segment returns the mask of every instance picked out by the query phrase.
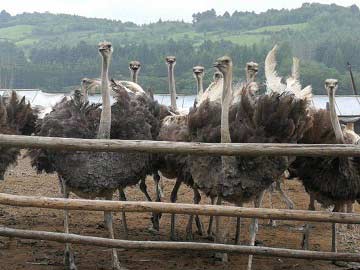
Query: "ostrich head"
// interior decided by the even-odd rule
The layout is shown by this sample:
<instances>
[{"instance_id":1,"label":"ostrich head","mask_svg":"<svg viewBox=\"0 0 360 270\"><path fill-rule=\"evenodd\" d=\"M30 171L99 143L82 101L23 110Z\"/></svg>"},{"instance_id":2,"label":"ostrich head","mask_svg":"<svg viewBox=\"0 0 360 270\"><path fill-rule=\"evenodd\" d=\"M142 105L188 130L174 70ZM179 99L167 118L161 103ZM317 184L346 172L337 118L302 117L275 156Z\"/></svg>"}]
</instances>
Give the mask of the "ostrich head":
<instances>
[{"instance_id":1,"label":"ostrich head","mask_svg":"<svg viewBox=\"0 0 360 270\"><path fill-rule=\"evenodd\" d=\"M214 67L215 67L223 74L224 78L226 73L227 74L231 71L232 67L232 61L230 57L228 56L224 56L219 58L218 58L216 62L214 63Z\"/></svg>"},{"instance_id":2,"label":"ostrich head","mask_svg":"<svg viewBox=\"0 0 360 270\"><path fill-rule=\"evenodd\" d=\"M221 72L217 71L215 71L213 77L214 82L216 82L223 78L223 76Z\"/></svg>"},{"instance_id":3,"label":"ostrich head","mask_svg":"<svg viewBox=\"0 0 360 270\"><path fill-rule=\"evenodd\" d=\"M98 46L98 48L100 55L104 57L105 58L109 58L111 55L113 51L112 44L109 42L103 41L105 42L100 42Z\"/></svg>"},{"instance_id":4,"label":"ostrich head","mask_svg":"<svg viewBox=\"0 0 360 270\"><path fill-rule=\"evenodd\" d=\"M140 70L141 68L141 63L138 61L132 61L130 62L129 63L129 69L134 72L136 72Z\"/></svg>"},{"instance_id":5,"label":"ostrich head","mask_svg":"<svg viewBox=\"0 0 360 270\"><path fill-rule=\"evenodd\" d=\"M195 66L194 68L193 66L193 71L195 78L200 78L201 76L201 79L204 75L204 67L202 66Z\"/></svg>"},{"instance_id":6,"label":"ostrich head","mask_svg":"<svg viewBox=\"0 0 360 270\"><path fill-rule=\"evenodd\" d=\"M255 80L255 78L258 72L259 66L257 63L253 62L248 62L246 65L246 74L248 82L256 81Z\"/></svg>"},{"instance_id":7,"label":"ostrich head","mask_svg":"<svg viewBox=\"0 0 360 270\"><path fill-rule=\"evenodd\" d=\"M176 57L174 56L167 56L166 59L166 63L169 65L174 66L176 63Z\"/></svg>"},{"instance_id":8,"label":"ostrich head","mask_svg":"<svg viewBox=\"0 0 360 270\"><path fill-rule=\"evenodd\" d=\"M328 79L326 80L325 81L325 88L327 91L329 95L331 95L335 94L336 91L338 87L338 80L334 79Z\"/></svg>"},{"instance_id":9,"label":"ostrich head","mask_svg":"<svg viewBox=\"0 0 360 270\"><path fill-rule=\"evenodd\" d=\"M100 87L99 86L101 83L101 81L97 79L83 78L81 82L81 85L82 93L85 97L88 94L92 95L96 93L96 89Z\"/></svg>"}]
</instances>

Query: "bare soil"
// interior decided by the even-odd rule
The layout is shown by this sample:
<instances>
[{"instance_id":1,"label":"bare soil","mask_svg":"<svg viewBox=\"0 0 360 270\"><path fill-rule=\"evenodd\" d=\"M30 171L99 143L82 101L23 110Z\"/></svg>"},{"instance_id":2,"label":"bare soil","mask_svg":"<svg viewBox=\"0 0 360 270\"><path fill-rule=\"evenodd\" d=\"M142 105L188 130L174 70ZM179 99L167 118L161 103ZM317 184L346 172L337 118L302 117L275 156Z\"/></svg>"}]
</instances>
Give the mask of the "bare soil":
<instances>
[{"instance_id":1,"label":"bare soil","mask_svg":"<svg viewBox=\"0 0 360 270\"><path fill-rule=\"evenodd\" d=\"M212 254L208 252L175 252L153 251L119 250L120 260L130 270L156 269L160 270L179 269L189 270L238 269L246 269L247 256L237 255L229 255L229 264L223 265L215 261ZM17 270L22 269L33 270L64 269L63 262L64 245L59 243L51 242L4 238L0 238L0 270ZM0 182L0 192L22 195L60 197L57 176L45 174L39 175L30 167L28 158L20 158L17 166L8 172L4 182ZM0 224L12 228L63 232L63 211L53 210L0 206ZM290 248L296 249L300 248L303 222L278 221L276 228L268 226L268 220L260 220L259 232L257 237L264 246ZM160 226L160 233L157 235L146 229L150 226L149 213L140 214L128 213L127 218L129 229L129 240L169 240L170 228L170 216L164 213ZM324 270L343 269L327 262L261 257L255 256L253 270L268 269ZM107 233L103 226L103 214L94 212L84 212L72 211L70 219L70 231L73 233L92 236L107 237ZM91 246L74 246L78 269L111 269L111 255L110 250ZM331 224L313 223L310 238L310 250L330 251L331 241ZM360 252L360 233L359 225L350 230L345 225L341 225L339 236L339 251ZM284 189L295 203L297 209L307 209L309 198L299 181L292 180L286 182ZM177 215L177 232L179 240L185 241L185 229L188 217L184 215ZM179 202L192 203L192 191L183 185L179 193ZM144 196L137 187L126 189L128 200L145 200ZM121 238L123 234L120 214L116 212L114 222L117 238ZM242 241L245 245L248 241L249 220L243 218L242 229ZM165 201L168 201L174 181L164 179ZM285 208L285 204L281 202L279 196L275 195L273 199L275 208ZM207 242L207 238L194 234L195 241ZM235 219L228 226L231 230L231 236L234 237ZM266 194L263 207L269 207L269 200ZM153 190L152 180L148 180L149 190ZM202 217L206 228L209 217ZM202 203L207 204L210 200L203 196ZM355 211L360 213L360 207L356 204Z\"/></svg>"}]
</instances>

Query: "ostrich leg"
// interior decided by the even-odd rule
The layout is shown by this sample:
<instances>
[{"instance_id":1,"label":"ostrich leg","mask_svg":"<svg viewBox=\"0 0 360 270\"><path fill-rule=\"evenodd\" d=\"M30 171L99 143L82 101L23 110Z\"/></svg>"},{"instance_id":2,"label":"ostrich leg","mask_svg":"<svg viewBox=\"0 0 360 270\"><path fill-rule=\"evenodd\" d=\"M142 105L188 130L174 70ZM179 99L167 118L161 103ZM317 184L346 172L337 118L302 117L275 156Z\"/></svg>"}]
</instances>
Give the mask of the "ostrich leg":
<instances>
[{"instance_id":1,"label":"ostrich leg","mask_svg":"<svg viewBox=\"0 0 360 270\"><path fill-rule=\"evenodd\" d=\"M277 181L275 181L269 190L269 196L270 204L271 208L273 208L272 199L272 193L276 191L279 192L280 197L283 202L285 202L286 205L288 209L294 209L294 204L293 202L287 195L283 190L281 185L285 177L283 174L282 178ZM271 219L270 220L269 224L274 227L276 226L276 221Z\"/></svg>"},{"instance_id":2,"label":"ostrich leg","mask_svg":"<svg viewBox=\"0 0 360 270\"><path fill-rule=\"evenodd\" d=\"M177 178L175 185L172 190L170 199L171 203L175 203L177 200L177 194L182 183L182 181L178 179ZM171 214L171 232L170 239L174 241L176 240L175 229L175 214Z\"/></svg>"},{"instance_id":3,"label":"ostrich leg","mask_svg":"<svg viewBox=\"0 0 360 270\"><path fill-rule=\"evenodd\" d=\"M240 245L240 238L241 222L241 217L237 217L236 220L236 225L235 240L235 245ZM242 207L244 205L242 204L237 204L238 207Z\"/></svg>"},{"instance_id":4,"label":"ostrich leg","mask_svg":"<svg viewBox=\"0 0 360 270\"><path fill-rule=\"evenodd\" d=\"M106 221L106 226L109 232L109 236L111 239L115 239L114 235L113 224L112 213L108 211L105 211L104 213L104 217ZM112 268L115 270L126 270L126 268L121 267L118 257L117 251L114 247L112 250ZM111 193L106 196L106 200L112 200L112 195ZM122 190L121 190L122 192L124 191Z\"/></svg>"},{"instance_id":5,"label":"ostrich leg","mask_svg":"<svg viewBox=\"0 0 360 270\"><path fill-rule=\"evenodd\" d=\"M332 252L337 252L337 247L336 227L336 223L333 223L332 226ZM335 203L335 208L334 206L333 212L342 212L344 209L344 205L340 203Z\"/></svg>"},{"instance_id":6,"label":"ostrich leg","mask_svg":"<svg viewBox=\"0 0 360 270\"><path fill-rule=\"evenodd\" d=\"M209 238L213 238L213 228L212 230L213 225L213 221L214 217L212 216L209 217L209 222L208 227L207 234ZM211 200L211 205L214 205L215 204L216 196L210 196Z\"/></svg>"},{"instance_id":7,"label":"ostrich leg","mask_svg":"<svg viewBox=\"0 0 360 270\"><path fill-rule=\"evenodd\" d=\"M75 260L73 251L71 249L71 244L67 243L66 242L65 247L64 262L66 270L77 270L77 268L75 264ZM61 192L64 198L69 198L69 192L67 189L66 185L60 176L58 176L60 185ZM69 212L68 210L64 210L64 230L67 235L69 232Z\"/></svg>"},{"instance_id":8,"label":"ostrich leg","mask_svg":"<svg viewBox=\"0 0 360 270\"><path fill-rule=\"evenodd\" d=\"M307 250L309 249L309 242L310 224L308 223L306 223L304 227L304 230L302 244L302 249ZM313 211L315 211L315 200L312 194L310 194L310 201L309 205L308 210Z\"/></svg>"},{"instance_id":9,"label":"ostrich leg","mask_svg":"<svg viewBox=\"0 0 360 270\"><path fill-rule=\"evenodd\" d=\"M192 231L192 227L194 216L195 215L190 215L188 223L186 229L186 239L188 240L192 240L193 238ZM194 198L193 197L194 204L199 204L201 200L201 196L197 188L193 186ZM196 223L199 235L203 235L203 225L198 215L196 215L195 218Z\"/></svg>"},{"instance_id":10,"label":"ostrich leg","mask_svg":"<svg viewBox=\"0 0 360 270\"><path fill-rule=\"evenodd\" d=\"M356 202L350 201L348 203L347 201L346 208L346 212L349 213L354 213L354 203ZM354 225L352 224L347 224L347 229L351 230L354 229Z\"/></svg>"},{"instance_id":11,"label":"ostrich leg","mask_svg":"<svg viewBox=\"0 0 360 270\"><path fill-rule=\"evenodd\" d=\"M274 182L267 191L268 191L269 197L270 208L273 209L273 204L272 197L274 190ZM269 220L269 225L273 227L277 226L276 225L276 221L272 219Z\"/></svg>"},{"instance_id":12,"label":"ostrich leg","mask_svg":"<svg viewBox=\"0 0 360 270\"><path fill-rule=\"evenodd\" d=\"M164 196L163 190L161 185L162 181L160 176L158 172L157 172L155 173L154 173L153 177L155 182L156 188L156 197L157 195L156 200L157 202L161 202L161 200Z\"/></svg>"},{"instance_id":13,"label":"ostrich leg","mask_svg":"<svg viewBox=\"0 0 360 270\"><path fill-rule=\"evenodd\" d=\"M152 213L151 222L152 220L152 227L148 228L155 231L159 231L159 222L158 213ZM151 202L152 202L152 200L147 190L146 179L142 179L140 182L140 189L143 193L148 201Z\"/></svg>"},{"instance_id":14,"label":"ostrich leg","mask_svg":"<svg viewBox=\"0 0 360 270\"><path fill-rule=\"evenodd\" d=\"M227 234L227 230L225 226L224 227L226 217L216 216L215 219L216 226L216 230L215 234L216 234L215 238L215 242L217 243L226 244ZM217 252L216 254L215 252L215 258L225 263L228 262L228 254L226 253L221 253ZM220 197L218 197L216 205L221 205L222 203L222 198Z\"/></svg>"},{"instance_id":15,"label":"ostrich leg","mask_svg":"<svg viewBox=\"0 0 360 270\"><path fill-rule=\"evenodd\" d=\"M295 206L293 202L287 195L283 190L281 185L281 181L277 181L276 184L276 189L280 194L281 199L284 201L288 209L294 209Z\"/></svg>"},{"instance_id":16,"label":"ostrich leg","mask_svg":"<svg viewBox=\"0 0 360 270\"><path fill-rule=\"evenodd\" d=\"M250 226L250 246L254 246L255 244L256 232L257 234L258 228L258 220L259 219L255 218L252 220L252 224ZM257 208L261 207L261 206L265 191L264 191L260 193L255 200L254 205L255 203L255 208ZM249 270L253 269L252 268L253 255L249 255L248 261L248 265L247 269Z\"/></svg>"},{"instance_id":17,"label":"ostrich leg","mask_svg":"<svg viewBox=\"0 0 360 270\"><path fill-rule=\"evenodd\" d=\"M122 211L122 219L124 231L124 239L127 239L128 237L128 230L126 218L126 214L125 211ZM125 201L127 200L126 198L126 194L125 196L124 190L119 188L119 197L120 201ZM111 218L112 220L112 215Z\"/></svg>"},{"instance_id":18,"label":"ostrich leg","mask_svg":"<svg viewBox=\"0 0 360 270\"><path fill-rule=\"evenodd\" d=\"M159 172L157 172L153 174L153 178L155 183L156 191L156 202L161 202L164 195L163 196L163 191L161 185L161 178L159 174ZM159 230L159 225L162 214L160 213L153 213L153 217L154 221L153 220L154 227L158 232Z\"/></svg>"}]
</instances>

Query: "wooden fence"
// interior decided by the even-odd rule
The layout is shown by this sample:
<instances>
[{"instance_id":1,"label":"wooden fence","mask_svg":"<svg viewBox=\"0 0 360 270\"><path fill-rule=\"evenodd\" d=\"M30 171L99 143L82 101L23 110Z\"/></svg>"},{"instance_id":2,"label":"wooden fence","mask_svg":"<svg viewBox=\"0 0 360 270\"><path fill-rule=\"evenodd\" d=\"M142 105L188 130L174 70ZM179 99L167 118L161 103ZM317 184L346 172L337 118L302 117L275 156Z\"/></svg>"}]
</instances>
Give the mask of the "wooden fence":
<instances>
[{"instance_id":1,"label":"wooden fence","mask_svg":"<svg viewBox=\"0 0 360 270\"><path fill-rule=\"evenodd\" d=\"M200 155L232 155L255 156L265 155L310 156L360 156L360 146L350 145L306 145L284 144L215 144L139 141L99 140L34 137L7 135L0 135L0 146L27 148L44 148L58 150L87 151L133 151L170 153ZM180 204L149 202L130 202L69 199L21 196L0 193L0 204L22 207L29 207L72 210L79 211L111 211L140 212L157 212L179 214L189 214L238 217L283 220L360 224L360 214L351 213L333 213L329 212L252 208L206 205ZM216 244L187 242L139 241L118 240L62 233L23 230L0 227L0 236L13 237L98 246L112 248L141 249L212 251L292 258L326 260L335 260L360 262L360 254L354 253L341 253L297 250L277 248Z\"/></svg>"}]
</instances>

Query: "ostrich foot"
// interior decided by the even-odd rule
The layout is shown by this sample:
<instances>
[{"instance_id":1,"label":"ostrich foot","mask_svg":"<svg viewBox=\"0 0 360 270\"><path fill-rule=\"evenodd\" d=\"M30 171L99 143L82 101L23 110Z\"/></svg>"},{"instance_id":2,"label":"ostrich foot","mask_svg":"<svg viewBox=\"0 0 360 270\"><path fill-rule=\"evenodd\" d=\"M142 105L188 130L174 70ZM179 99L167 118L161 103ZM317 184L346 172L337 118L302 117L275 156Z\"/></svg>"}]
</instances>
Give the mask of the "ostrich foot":
<instances>
[{"instance_id":1,"label":"ostrich foot","mask_svg":"<svg viewBox=\"0 0 360 270\"><path fill-rule=\"evenodd\" d=\"M276 227L277 226L276 221L277 220L274 220L270 219L268 225L272 227Z\"/></svg>"},{"instance_id":2,"label":"ostrich foot","mask_svg":"<svg viewBox=\"0 0 360 270\"><path fill-rule=\"evenodd\" d=\"M118 260L113 260L112 265L112 269L115 270L129 270L126 268L121 266Z\"/></svg>"},{"instance_id":3,"label":"ostrich foot","mask_svg":"<svg viewBox=\"0 0 360 270\"><path fill-rule=\"evenodd\" d=\"M72 251L66 250L64 255L64 259L65 269L68 270L77 270L77 268L75 264L75 259L74 255Z\"/></svg>"},{"instance_id":4,"label":"ostrich foot","mask_svg":"<svg viewBox=\"0 0 360 270\"><path fill-rule=\"evenodd\" d=\"M159 235L160 234L159 230L157 230L152 226L154 225L150 225L147 229L148 232L154 235Z\"/></svg>"},{"instance_id":5,"label":"ostrich foot","mask_svg":"<svg viewBox=\"0 0 360 270\"><path fill-rule=\"evenodd\" d=\"M215 253L215 260L223 263L227 263L228 261L228 254L226 253L217 253L219 252Z\"/></svg>"},{"instance_id":6,"label":"ostrich foot","mask_svg":"<svg viewBox=\"0 0 360 270\"><path fill-rule=\"evenodd\" d=\"M106 227L106 223L97 223L96 225L96 229L108 229Z\"/></svg>"},{"instance_id":7,"label":"ostrich foot","mask_svg":"<svg viewBox=\"0 0 360 270\"><path fill-rule=\"evenodd\" d=\"M340 261L332 261L332 265L333 264L339 267L344 267L342 268L347 267L351 267L351 266L348 262ZM353 269L352 267L351 269Z\"/></svg>"}]
</instances>

